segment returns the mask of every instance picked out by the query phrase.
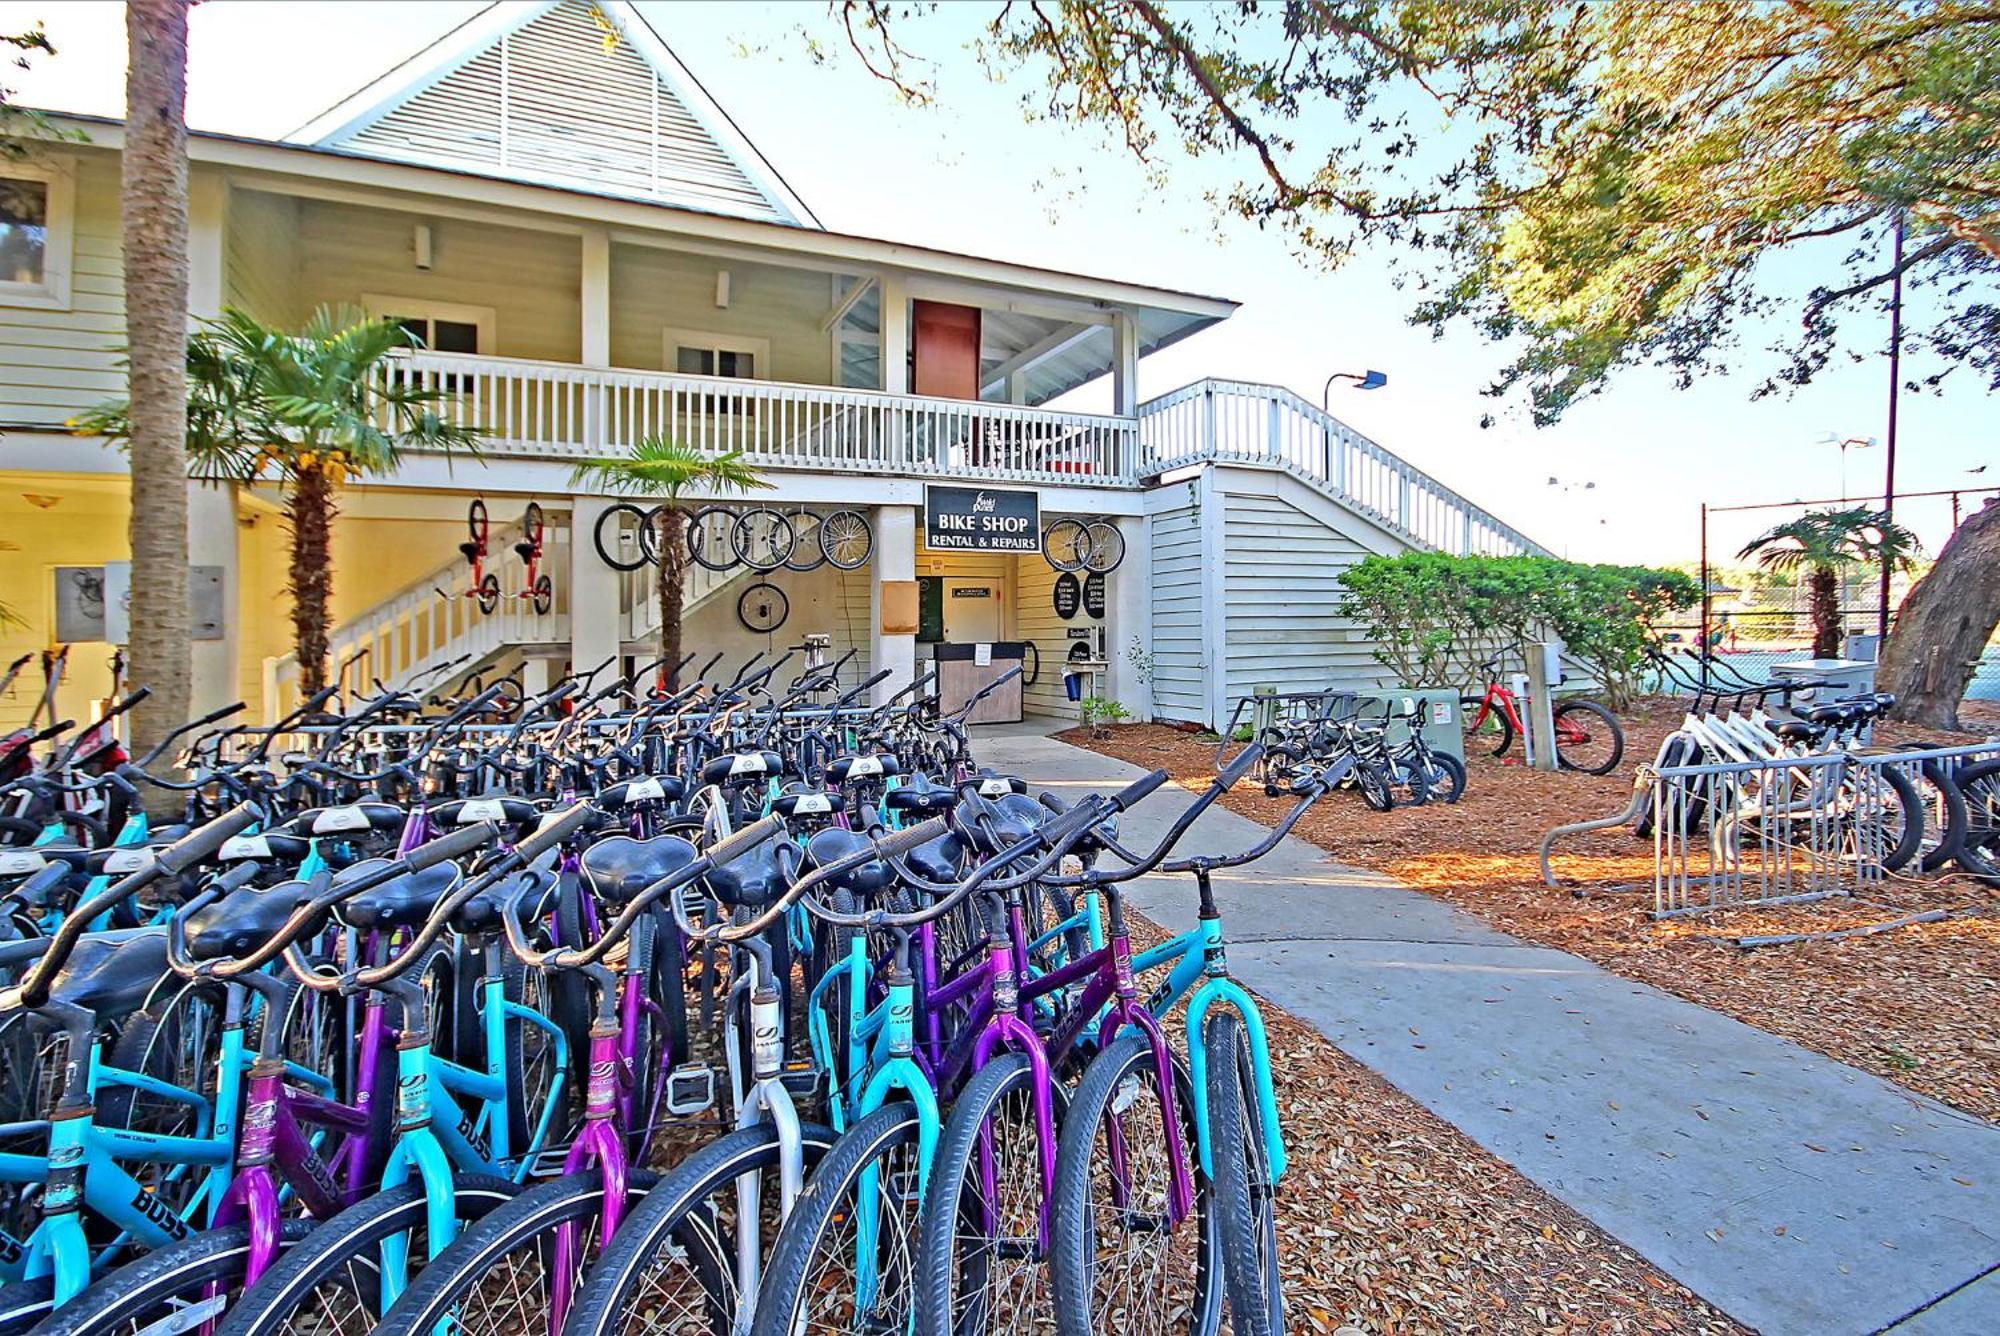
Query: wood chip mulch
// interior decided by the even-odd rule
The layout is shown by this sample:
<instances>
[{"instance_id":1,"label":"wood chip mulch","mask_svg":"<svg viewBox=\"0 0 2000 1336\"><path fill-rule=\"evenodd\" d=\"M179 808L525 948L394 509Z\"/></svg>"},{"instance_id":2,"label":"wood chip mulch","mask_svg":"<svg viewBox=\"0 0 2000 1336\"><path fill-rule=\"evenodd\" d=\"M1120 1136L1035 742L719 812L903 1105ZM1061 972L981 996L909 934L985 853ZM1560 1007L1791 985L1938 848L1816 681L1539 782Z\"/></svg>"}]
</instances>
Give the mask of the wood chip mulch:
<instances>
[{"instance_id":1,"label":"wood chip mulch","mask_svg":"<svg viewBox=\"0 0 2000 1336\"><path fill-rule=\"evenodd\" d=\"M1681 715L1679 704L1645 701L1623 714L1628 749L1619 771L1606 777L1532 771L1475 753L1466 791L1461 803L1372 813L1351 791L1332 795L1310 812L1297 831L1348 864L1385 873L1463 908L1510 934L1573 952L1621 975L1651 984L1983 1117L2000 1120L2000 893L1963 876L1897 880L1865 897L1655 921L1651 916L1652 845L1621 827L1562 844L1553 868L1568 883L1588 889L1641 884L1639 893L1575 895L1543 885L1535 857L1539 839L1550 827L1621 811L1631 795L1633 766L1650 757ZM1061 739L1147 768L1164 767L1185 785L1203 787L1215 771L1214 742L1162 725L1118 727L1103 741L1071 729ZM1936 908L1954 917L1875 935L1744 951L1733 943L1740 936L1818 931L1876 923ZM1268 824L1288 806L1242 784L1224 800L1235 811ZM1942 735L1891 726L1883 741L1973 741L1976 735ZM1990 707L1968 707L1965 722L1984 731L2000 726Z\"/></svg>"}]
</instances>

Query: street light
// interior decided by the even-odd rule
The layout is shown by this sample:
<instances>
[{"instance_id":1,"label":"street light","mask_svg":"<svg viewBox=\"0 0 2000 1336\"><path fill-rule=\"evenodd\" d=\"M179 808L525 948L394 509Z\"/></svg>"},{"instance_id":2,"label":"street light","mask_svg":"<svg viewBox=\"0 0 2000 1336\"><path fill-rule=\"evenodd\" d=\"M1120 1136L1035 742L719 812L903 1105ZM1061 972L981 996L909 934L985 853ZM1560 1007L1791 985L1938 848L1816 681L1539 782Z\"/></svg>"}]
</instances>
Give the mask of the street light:
<instances>
[{"instance_id":1,"label":"street light","mask_svg":"<svg viewBox=\"0 0 2000 1336\"><path fill-rule=\"evenodd\" d=\"M1322 410L1330 414L1330 393L1333 382L1341 380L1350 380L1356 382L1356 388L1363 390L1372 390L1384 387L1389 382L1386 373L1375 370L1369 370L1363 373L1335 373L1328 378L1323 389Z\"/></svg>"},{"instance_id":2,"label":"street light","mask_svg":"<svg viewBox=\"0 0 2000 1336\"><path fill-rule=\"evenodd\" d=\"M1837 439L1831 432L1827 432L1820 438L1819 443L1837 445L1840 451L1841 501L1849 500L1846 466L1846 456L1850 448L1857 449L1873 448L1878 444L1875 437Z\"/></svg>"}]
</instances>

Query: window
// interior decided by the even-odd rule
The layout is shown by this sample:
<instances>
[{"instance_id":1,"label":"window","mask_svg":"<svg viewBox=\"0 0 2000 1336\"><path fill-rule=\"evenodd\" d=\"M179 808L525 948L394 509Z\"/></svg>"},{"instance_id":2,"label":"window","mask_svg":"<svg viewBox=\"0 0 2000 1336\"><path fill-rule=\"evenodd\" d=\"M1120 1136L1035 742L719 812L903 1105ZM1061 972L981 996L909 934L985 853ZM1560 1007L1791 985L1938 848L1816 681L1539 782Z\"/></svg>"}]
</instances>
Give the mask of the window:
<instances>
[{"instance_id":1,"label":"window","mask_svg":"<svg viewBox=\"0 0 2000 1336\"><path fill-rule=\"evenodd\" d=\"M73 179L65 166L20 163L0 166L0 305L66 309L70 303L70 267L73 220Z\"/></svg>"},{"instance_id":2,"label":"window","mask_svg":"<svg viewBox=\"0 0 2000 1336\"><path fill-rule=\"evenodd\" d=\"M742 379L768 379L769 340L696 331L668 329L665 333L665 365L677 374Z\"/></svg>"},{"instance_id":3,"label":"window","mask_svg":"<svg viewBox=\"0 0 2000 1336\"><path fill-rule=\"evenodd\" d=\"M495 313L493 308L444 303L379 294L365 294L362 301L369 314L394 320L418 338L425 350L443 353L468 354L491 354L494 350Z\"/></svg>"}]
</instances>

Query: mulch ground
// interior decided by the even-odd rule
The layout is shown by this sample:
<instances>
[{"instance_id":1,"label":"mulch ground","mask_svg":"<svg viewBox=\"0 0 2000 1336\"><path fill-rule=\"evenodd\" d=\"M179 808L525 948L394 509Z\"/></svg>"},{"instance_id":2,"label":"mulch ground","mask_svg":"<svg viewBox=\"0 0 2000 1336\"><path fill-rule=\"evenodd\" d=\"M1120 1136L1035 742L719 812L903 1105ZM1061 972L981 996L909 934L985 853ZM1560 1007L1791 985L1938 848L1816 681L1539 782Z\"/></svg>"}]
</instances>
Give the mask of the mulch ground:
<instances>
[{"instance_id":1,"label":"mulch ground","mask_svg":"<svg viewBox=\"0 0 2000 1336\"><path fill-rule=\"evenodd\" d=\"M1461 803L1372 813L1351 791L1332 795L1309 812L1297 831L1349 865L1378 870L1474 913L1510 934L1573 952L1616 972L1702 1004L1980 1116L2000 1121L2000 896L1966 877L1898 878L1864 897L1655 921L1651 916L1652 845L1620 827L1560 845L1553 869L1566 883L1588 890L1642 884L1641 893L1578 895L1543 884L1535 856L1542 833L1556 825L1617 813L1630 798L1633 765L1652 756L1681 713L1671 701L1649 701L1623 714L1628 744L1620 771L1605 777L1532 771L1477 754L1469 758L1469 782ZM1214 742L1162 725L1118 727L1103 741L1071 729L1062 739L1147 768L1163 767L1191 788L1205 786L1215 769ZM1953 911L1955 917L1872 936L1745 950L1733 943L1740 936L1819 931L1875 923L1933 909ZM1289 806L1244 784L1224 799L1233 810L1272 824ZM1947 742L1974 739L1890 727L1882 740ZM1978 729L2000 729L2000 718L1988 707L1969 707L1965 721Z\"/></svg>"},{"instance_id":2,"label":"mulch ground","mask_svg":"<svg viewBox=\"0 0 2000 1336\"><path fill-rule=\"evenodd\" d=\"M1384 1333L1739 1333L1745 1330L1329 1042L1314 1027L1263 1001L1289 1163L1277 1197L1287 1336L1299 1333ZM1128 909L1128 923L1139 946L1165 939L1158 927Z\"/></svg>"}]
</instances>

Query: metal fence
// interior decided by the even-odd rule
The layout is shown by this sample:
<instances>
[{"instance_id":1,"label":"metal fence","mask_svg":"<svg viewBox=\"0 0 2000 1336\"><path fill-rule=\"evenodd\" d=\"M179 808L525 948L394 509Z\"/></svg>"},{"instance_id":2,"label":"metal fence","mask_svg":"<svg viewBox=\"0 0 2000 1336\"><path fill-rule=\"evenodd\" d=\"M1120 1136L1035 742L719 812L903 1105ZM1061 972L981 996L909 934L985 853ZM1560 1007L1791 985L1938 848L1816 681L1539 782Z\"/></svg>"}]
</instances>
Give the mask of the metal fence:
<instances>
[{"instance_id":1,"label":"metal fence","mask_svg":"<svg viewBox=\"0 0 2000 1336\"><path fill-rule=\"evenodd\" d=\"M1896 876L1921 874L1926 857L1949 834L1926 771L1949 771L2000 755L2000 739L1970 746L1862 754L1841 752L1753 761L1662 766L1651 777L1655 917L1668 917L1736 907L1793 903L1855 895Z\"/></svg>"}]
</instances>

